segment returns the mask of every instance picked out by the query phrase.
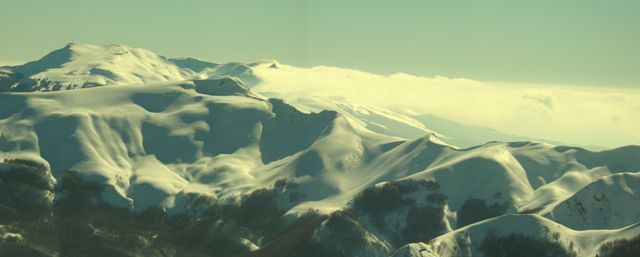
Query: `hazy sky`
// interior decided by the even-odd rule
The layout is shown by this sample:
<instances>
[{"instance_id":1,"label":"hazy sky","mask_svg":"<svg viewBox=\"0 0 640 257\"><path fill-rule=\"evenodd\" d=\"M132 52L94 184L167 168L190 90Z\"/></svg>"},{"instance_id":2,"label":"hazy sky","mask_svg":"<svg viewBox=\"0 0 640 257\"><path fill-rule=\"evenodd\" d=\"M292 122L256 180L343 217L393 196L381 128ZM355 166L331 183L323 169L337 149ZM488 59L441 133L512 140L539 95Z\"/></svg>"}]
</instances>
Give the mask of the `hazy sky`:
<instances>
[{"instance_id":1,"label":"hazy sky","mask_svg":"<svg viewBox=\"0 0 640 257\"><path fill-rule=\"evenodd\" d=\"M200 1L192 0L170 1L143 1L121 0L97 1L70 1L2 0L0 19L3 31L0 35L0 64L17 63L35 59L69 42L92 43L117 43L146 48L167 56L189 56L219 62L261 59L276 59L284 63L306 67L320 65L340 66L385 74L400 72L430 76L438 75L504 82L640 87L640 1L632 0L610 1L498 1L310 1L299 0L281 1Z\"/></svg>"}]
</instances>

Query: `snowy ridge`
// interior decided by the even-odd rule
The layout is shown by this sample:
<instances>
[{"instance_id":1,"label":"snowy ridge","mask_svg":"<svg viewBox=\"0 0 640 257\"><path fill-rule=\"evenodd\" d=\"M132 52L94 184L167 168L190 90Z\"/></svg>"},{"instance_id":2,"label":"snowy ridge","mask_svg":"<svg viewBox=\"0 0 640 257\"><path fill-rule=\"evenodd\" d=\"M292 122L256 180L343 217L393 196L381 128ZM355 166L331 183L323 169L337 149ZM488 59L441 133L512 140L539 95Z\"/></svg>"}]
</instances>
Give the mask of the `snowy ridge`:
<instances>
[{"instance_id":1,"label":"snowy ridge","mask_svg":"<svg viewBox=\"0 0 640 257\"><path fill-rule=\"evenodd\" d=\"M638 197L638 190L640 187L640 172L634 173L621 173L603 177L586 186L554 208L549 214L550 217L560 223L572 228L581 230L592 229L608 229L624 227L636 223L640 218L640 200Z\"/></svg>"},{"instance_id":2,"label":"snowy ridge","mask_svg":"<svg viewBox=\"0 0 640 257\"><path fill-rule=\"evenodd\" d=\"M0 92L0 216L10 220L21 216L56 213L91 206L109 206L138 216L156 212L169 217L186 217L178 230L196 233L193 237L206 241L196 247L168 237L156 237L140 232L139 247L109 246L124 253L137 252L141 256L157 256L173 251L174 255L253 256L488 256L502 240L530 242L532 249L546 249L559 256L597 256L603 244L616 239L629 239L639 235L640 146L628 146L600 152L532 141L490 142L463 149L447 143L448 137L421 122L417 116L341 99L278 91L269 72L280 69L293 74L297 69L271 61L218 64L191 59L167 59L146 50L117 45L101 46L71 44L32 63L0 69ZM107 228L89 222L87 239L110 234ZM19 238L21 231L1 230L2 235ZM56 251L57 247L34 241L35 247ZM159 222L158 235L169 225ZM105 236L105 244L113 244L112 236ZM26 240L34 235L24 232Z\"/></svg>"},{"instance_id":3,"label":"snowy ridge","mask_svg":"<svg viewBox=\"0 0 640 257\"><path fill-rule=\"evenodd\" d=\"M16 84L8 86L10 91L50 91L121 84L139 84L155 82L184 80L189 74L168 60L145 49L133 48L121 45L88 45L71 43L60 49L52 52L39 60L19 66L13 67L13 72L20 80Z\"/></svg>"},{"instance_id":4,"label":"snowy ridge","mask_svg":"<svg viewBox=\"0 0 640 257\"><path fill-rule=\"evenodd\" d=\"M96 45L71 43L50 53L39 60L16 66L0 67L0 92L54 91L103 86L128 85L163 82L177 82L185 80L216 78L225 76L238 78L253 91L272 98L281 98L300 109L311 111L333 110L360 122L370 130L382 134L412 139L421 137L427 133L437 133L444 142L460 147L470 147L490 141L530 141L530 138L508 134L486 127L461 124L430 114L422 114L368 104L341 97L325 96L327 92L318 89L338 82L326 81L313 82L305 78L310 71L269 60L241 63L214 63L191 58L167 58L156 54L148 50L121 45ZM333 75L348 79L355 72L356 76L365 79L374 75L351 70L326 67L321 67L311 72L314 76ZM546 139L545 142L558 143ZM462 80L461 83L473 83ZM301 80L306 84L298 84ZM401 80L404 76L397 75ZM599 146L594 149L604 149ZM438 83L437 77L433 82Z\"/></svg>"},{"instance_id":5,"label":"snowy ridge","mask_svg":"<svg viewBox=\"0 0 640 257\"><path fill-rule=\"evenodd\" d=\"M631 226L613 230L594 230L576 231L539 216L535 215L506 215L477 223L472 225L438 237L427 242L410 244L396 251L392 257L442 257L465 256L484 256L488 254L505 253L515 253L519 249L504 249L512 244L516 246L524 246L523 241L535 242L546 247L552 248L554 256L596 256L599 252L599 246L608 241L636 237L640 232L640 223ZM544 254L534 242L527 251L532 255ZM506 240L499 247L491 244L501 239ZM553 242L553 244L547 244L543 242Z\"/></svg>"},{"instance_id":6,"label":"snowy ridge","mask_svg":"<svg viewBox=\"0 0 640 257\"><path fill-rule=\"evenodd\" d=\"M190 58L167 58L156 54L146 49L129 47L124 45L95 45L71 43L50 53L38 60L17 66L3 67L0 79L0 91L16 91L20 92L37 91L54 91L103 86L143 84L149 83L182 81L186 79L197 79L227 75L236 77L251 76L250 67L239 63L217 64Z\"/></svg>"}]
</instances>

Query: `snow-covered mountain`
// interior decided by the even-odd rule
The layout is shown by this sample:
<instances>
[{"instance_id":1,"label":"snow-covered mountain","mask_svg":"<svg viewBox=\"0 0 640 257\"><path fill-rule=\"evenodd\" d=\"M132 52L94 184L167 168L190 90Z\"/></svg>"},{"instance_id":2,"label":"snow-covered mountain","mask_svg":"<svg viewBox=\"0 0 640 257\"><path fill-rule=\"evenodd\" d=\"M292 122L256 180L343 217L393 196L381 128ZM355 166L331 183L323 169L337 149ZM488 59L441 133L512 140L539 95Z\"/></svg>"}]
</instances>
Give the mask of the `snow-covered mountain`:
<instances>
[{"instance_id":1,"label":"snow-covered mountain","mask_svg":"<svg viewBox=\"0 0 640 257\"><path fill-rule=\"evenodd\" d=\"M0 104L0 253L31 256L467 256L544 256L614 256L621 249L631 249L640 238L638 199L640 164L640 146L630 146L598 152L578 147L557 146L538 142L492 142L462 149L447 143L448 138L477 143L479 138L464 138L466 126L444 120L443 131L433 131L428 124L439 119L373 107L349 100L277 92L267 71L287 67L274 61L216 64L187 58L169 59L145 50L116 45L102 46L71 44L37 61L20 66L3 67ZM487 132L487 128L469 128L473 136ZM447 136L446 131L453 130L458 137Z\"/></svg>"},{"instance_id":2,"label":"snow-covered mountain","mask_svg":"<svg viewBox=\"0 0 640 257\"><path fill-rule=\"evenodd\" d=\"M401 111L390 108L363 103L350 98L327 96L321 92L313 91L335 82L330 81L322 82L318 85L311 83L304 86L298 81L309 81L303 76L296 75L304 70L296 67L284 65L272 60L243 63L230 63L218 64L191 58L167 58L144 49L120 45L95 45L71 43L50 53L38 60L17 66L0 67L0 91L17 92L31 92L54 91L92 87L122 85L141 85L146 83L173 82L196 79L214 78L227 76L241 79L245 85L253 90L268 97L284 99L298 108L307 111L315 111L330 110L337 111L377 133L411 139L419 138L428 133L436 133L443 141L456 146L465 148L492 141L530 141L535 139L527 137L508 134L488 127L468 125L446 119L430 113L418 113ZM322 69L317 72L349 78L354 71L343 69ZM597 146L588 146L593 150L601 150L606 148ZM556 141L538 139L547 143L560 144Z\"/></svg>"},{"instance_id":3,"label":"snow-covered mountain","mask_svg":"<svg viewBox=\"0 0 640 257\"><path fill-rule=\"evenodd\" d=\"M251 67L240 63L230 63L222 65L190 58L167 58L156 54L148 50L121 45L95 45L72 43L50 53L38 60L26 63L22 65L2 68L2 77L0 77L0 91L31 92L54 91L103 86L144 84L148 83L178 81L226 75L236 77L251 76Z\"/></svg>"},{"instance_id":4,"label":"snow-covered mountain","mask_svg":"<svg viewBox=\"0 0 640 257\"><path fill-rule=\"evenodd\" d=\"M3 84L3 89L11 91L52 91L123 84L139 84L155 82L183 80L191 74L186 70L181 69L174 63L169 60L144 49L133 48L120 45L89 45L70 43L64 47L48 54L41 59L11 68L10 83Z\"/></svg>"},{"instance_id":5,"label":"snow-covered mountain","mask_svg":"<svg viewBox=\"0 0 640 257\"><path fill-rule=\"evenodd\" d=\"M624 241L630 238L637 238L640 231L638 224L632 226L609 230L572 230L562 225L536 215L504 215L499 217L480 222L438 237L428 242L412 243L396 251L392 257L408 257L437 256L442 257L475 256L598 256L607 255L606 242L617 241ZM637 254L637 252L629 252L629 254Z\"/></svg>"},{"instance_id":6,"label":"snow-covered mountain","mask_svg":"<svg viewBox=\"0 0 640 257\"><path fill-rule=\"evenodd\" d=\"M555 220L569 227L582 230L591 229L613 229L628 226L636 223L640 218L640 201L638 194L640 173L620 173L601 178L589 184L554 208L549 215Z\"/></svg>"}]
</instances>

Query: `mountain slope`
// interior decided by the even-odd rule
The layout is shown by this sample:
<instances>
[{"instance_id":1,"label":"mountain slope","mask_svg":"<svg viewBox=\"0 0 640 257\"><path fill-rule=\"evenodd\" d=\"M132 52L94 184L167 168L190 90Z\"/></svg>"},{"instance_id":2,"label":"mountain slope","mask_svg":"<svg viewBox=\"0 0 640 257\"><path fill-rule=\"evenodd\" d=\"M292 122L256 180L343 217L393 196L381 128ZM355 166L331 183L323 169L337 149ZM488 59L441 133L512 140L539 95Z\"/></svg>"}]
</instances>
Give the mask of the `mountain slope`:
<instances>
[{"instance_id":1,"label":"mountain slope","mask_svg":"<svg viewBox=\"0 0 640 257\"><path fill-rule=\"evenodd\" d=\"M20 92L39 91L54 91L102 86L143 84L161 82L176 82L191 79L203 78L227 75L237 77L250 76L250 67L242 64L217 64L203 61L192 58L166 58L145 49L113 44L109 45L97 45L70 43L64 47L54 51L37 60L17 66L2 67L0 79L0 91L16 91Z\"/></svg>"},{"instance_id":2,"label":"mountain slope","mask_svg":"<svg viewBox=\"0 0 640 257\"><path fill-rule=\"evenodd\" d=\"M0 159L4 159L3 179L9 186L2 203L8 215L74 208L88 204L106 204L142 214L149 209L159 208L173 214L187 213L194 217L219 213L216 219L248 231L246 235L230 239L251 249L271 249L270 242L309 215L321 215L323 222L307 227L315 232L291 254L310 257L312 253L381 256L386 256L405 244L429 239L493 217L530 211L544 216L552 210L554 221L574 227L570 215L557 210L573 199L588 199L581 191L590 190L588 185L612 174L640 170L637 160L625 156L640 156L640 147L628 147L601 152L526 142L502 143L496 142L462 150L446 145L433 136L410 140L381 135L367 130L362 123L335 112L304 113L278 99L267 99L245 87L237 78L223 78L131 86L104 87L56 92L0 94ZM636 222L637 210L627 210L619 223L607 223L612 230ZM27 191L35 205L22 207L13 195ZM341 238L357 239L345 253ZM626 183L628 190L640 190L636 184ZM242 213L240 220L232 215L236 209ZM23 178L12 174L35 174ZM619 210L624 203L609 206Z\"/></svg>"},{"instance_id":3,"label":"mountain slope","mask_svg":"<svg viewBox=\"0 0 640 257\"><path fill-rule=\"evenodd\" d=\"M638 198L638 189L640 189L640 172L634 173L621 173L604 177L599 179L584 187L578 192L555 207L549 214L550 218L569 227L582 230L591 229L608 229L624 227L636 223L640 218L640 201Z\"/></svg>"},{"instance_id":4,"label":"mountain slope","mask_svg":"<svg viewBox=\"0 0 640 257\"><path fill-rule=\"evenodd\" d=\"M634 207L637 203L640 146L628 146L600 152L536 142L492 142L461 149L443 142L450 138L429 128L430 123L401 111L374 107L346 99L272 91L264 70L296 71L273 61L217 64L187 58L168 59L144 50L118 46L97 46L72 44L35 62L1 69L7 92L0 93L0 254L40 256L90 256L97 253L108 256L295 256L508 256L532 249L533 255L592 256L603 252L610 240L631 239L639 235L640 209ZM463 136L465 126L444 121L445 128ZM52 92L13 92L19 90ZM91 71L100 68L110 73Z\"/></svg>"},{"instance_id":5,"label":"mountain slope","mask_svg":"<svg viewBox=\"0 0 640 257\"><path fill-rule=\"evenodd\" d=\"M186 70L182 70L169 60L145 49L133 48L121 45L95 45L75 44L71 43L60 49L52 52L39 60L10 68L14 76L20 78L17 84L1 86L12 91L49 91L120 84L138 84L167 81L178 81L183 80L190 75Z\"/></svg>"},{"instance_id":6,"label":"mountain slope","mask_svg":"<svg viewBox=\"0 0 640 257\"><path fill-rule=\"evenodd\" d=\"M640 234L640 224L615 230L607 230L575 231L539 216L531 215L506 215L472 225L436 238L426 243L417 243L408 245L395 252L392 256L397 257L420 257L424 256L435 257L464 256L595 256L602 252L600 246L607 242L622 239L630 239Z\"/></svg>"},{"instance_id":7,"label":"mountain slope","mask_svg":"<svg viewBox=\"0 0 640 257\"><path fill-rule=\"evenodd\" d=\"M218 64L191 58L167 58L144 49L120 45L95 45L71 43L64 47L54 51L38 60L17 66L0 67L0 92L55 91L90 87L140 84L162 82L177 82L185 80L214 78L226 76L239 78L246 85L255 91L268 97L284 99L298 108L310 111L334 110L349 117L375 132L387 135L411 139L419 138L428 133L437 133L444 142L460 147L469 147L491 141L531 141L529 138L507 134L490 128L461 124L430 114L421 113L417 114L385 107L357 102L352 99L341 97L337 94L330 94L328 99L322 87L331 86L331 81L311 83L299 75L309 71L268 60L244 63L228 63ZM354 71L334 68L324 68L317 72L336 77L349 79ZM595 146L589 148L600 150L604 148ZM553 141L540 140L548 143L559 144ZM357 73L366 78L369 74Z\"/></svg>"}]
</instances>

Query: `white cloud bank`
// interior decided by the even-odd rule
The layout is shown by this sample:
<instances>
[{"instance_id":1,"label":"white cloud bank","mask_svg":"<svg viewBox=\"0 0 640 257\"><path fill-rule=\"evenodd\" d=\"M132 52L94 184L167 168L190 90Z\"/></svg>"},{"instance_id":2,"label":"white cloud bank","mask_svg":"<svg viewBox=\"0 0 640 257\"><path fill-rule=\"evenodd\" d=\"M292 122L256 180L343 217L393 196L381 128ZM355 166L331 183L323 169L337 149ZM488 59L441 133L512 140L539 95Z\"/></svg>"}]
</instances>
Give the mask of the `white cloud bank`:
<instances>
[{"instance_id":1,"label":"white cloud bank","mask_svg":"<svg viewBox=\"0 0 640 257\"><path fill-rule=\"evenodd\" d=\"M329 97L343 97L378 108L385 108L406 114L419 113L431 113L455 121L467 124L487 126L511 133L534 138L544 138L569 144L596 145L611 147L633 144L640 144L640 89L630 89L610 88L606 90L565 86L506 84L440 77L433 78L414 76L402 73L385 76L347 69L328 67L299 68L280 64L278 69L264 68L254 71L264 81L255 88L258 92L276 92L282 94Z\"/></svg>"}]
</instances>

